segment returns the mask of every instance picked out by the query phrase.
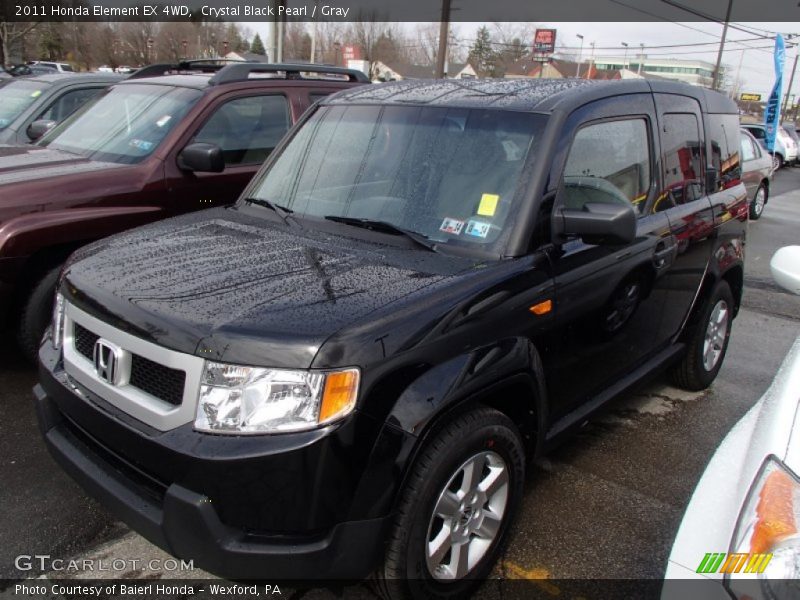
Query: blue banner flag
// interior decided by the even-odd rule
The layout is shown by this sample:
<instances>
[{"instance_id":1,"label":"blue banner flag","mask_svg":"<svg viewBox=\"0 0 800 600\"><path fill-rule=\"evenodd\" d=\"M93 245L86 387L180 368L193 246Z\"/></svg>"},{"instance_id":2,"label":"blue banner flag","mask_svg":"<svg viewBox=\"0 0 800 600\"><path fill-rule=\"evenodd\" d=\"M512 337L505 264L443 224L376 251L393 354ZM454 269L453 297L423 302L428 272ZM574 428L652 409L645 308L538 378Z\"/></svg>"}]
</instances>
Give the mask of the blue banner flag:
<instances>
[{"instance_id":1,"label":"blue banner flag","mask_svg":"<svg viewBox=\"0 0 800 600\"><path fill-rule=\"evenodd\" d=\"M765 141L767 149L771 152L774 152L774 148L777 130L780 125L780 110L781 106L783 73L785 60L785 45L783 36L779 33L776 38L774 54L774 64L776 80L766 106L765 117L766 138Z\"/></svg>"}]
</instances>

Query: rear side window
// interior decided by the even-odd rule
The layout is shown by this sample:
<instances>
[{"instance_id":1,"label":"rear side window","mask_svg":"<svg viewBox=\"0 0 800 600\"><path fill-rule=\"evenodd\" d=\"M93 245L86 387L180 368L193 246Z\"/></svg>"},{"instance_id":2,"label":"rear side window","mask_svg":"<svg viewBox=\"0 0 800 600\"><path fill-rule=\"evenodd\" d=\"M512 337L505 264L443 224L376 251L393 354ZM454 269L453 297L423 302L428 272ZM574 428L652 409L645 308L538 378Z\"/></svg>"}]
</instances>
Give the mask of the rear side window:
<instances>
[{"instance_id":1,"label":"rear side window","mask_svg":"<svg viewBox=\"0 0 800 600\"><path fill-rule=\"evenodd\" d=\"M750 137L742 134L741 141L742 161L749 161L760 157L760 152L757 146Z\"/></svg>"},{"instance_id":2,"label":"rear side window","mask_svg":"<svg viewBox=\"0 0 800 600\"><path fill-rule=\"evenodd\" d=\"M331 94L331 92L311 92L310 94L309 92L309 97L310 101L312 104L324 98L325 98Z\"/></svg>"},{"instance_id":3,"label":"rear side window","mask_svg":"<svg viewBox=\"0 0 800 600\"><path fill-rule=\"evenodd\" d=\"M661 138L664 155L663 163L664 173L664 189L657 204L657 210L662 210L666 207L684 204L698 199L703 196L702 174L704 169L702 160L703 146L699 125L696 115L691 113L668 113L663 116L663 125Z\"/></svg>"},{"instance_id":4,"label":"rear side window","mask_svg":"<svg viewBox=\"0 0 800 600\"><path fill-rule=\"evenodd\" d=\"M70 91L62 95L43 112L36 118L60 122L71 114L85 103L102 91L102 87L92 89L82 89Z\"/></svg>"},{"instance_id":5,"label":"rear side window","mask_svg":"<svg viewBox=\"0 0 800 600\"><path fill-rule=\"evenodd\" d=\"M740 131L738 115L728 114L706 114L711 151L711 165L718 172L718 183L717 190L708 191L717 191L737 185L741 180L740 147Z\"/></svg>"},{"instance_id":6,"label":"rear side window","mask_svg":"<svg viewBox=\"0 0 800 600\"><path fill-rule=\"evenodd\" d=\"M576 135L569 153L563 176L565 208L581 210L587 202L630 202L640 213L644 205L651 180L649 139L646 120L642 119L631 119L599 123L583 127Z\"/></svg>"},{"instance_id":7,"label":"rear side window","mask_svg":"<svg viewBox=\"0 0 800 600\"><path fill-rule=\"evenodd\" d=\"M221 148L226 165L258 164L264 161L288 130L290 125L289 110L286 98L280 94L268 96L254 96L234 99L222 105L203 126L197 134L194 141L215 144Z\"/></svg>"}]
</instances>

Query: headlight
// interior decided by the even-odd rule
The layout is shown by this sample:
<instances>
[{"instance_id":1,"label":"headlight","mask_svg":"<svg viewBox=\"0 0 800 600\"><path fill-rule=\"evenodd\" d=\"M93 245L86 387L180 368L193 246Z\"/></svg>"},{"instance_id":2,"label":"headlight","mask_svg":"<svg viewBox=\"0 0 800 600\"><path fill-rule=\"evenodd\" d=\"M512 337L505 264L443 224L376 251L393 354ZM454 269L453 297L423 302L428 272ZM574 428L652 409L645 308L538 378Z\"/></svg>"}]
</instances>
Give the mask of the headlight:
<instances>
[{"instance_id":1,"label":"headlight","mask_svg":"<svg viewBox=\"0 0 800 600\"><path fill-rule=\"evenodd\" d=\"M52 344L55 349L59 349L62 343L64 331L64 316L65 304L63 295L61 293L57 293L55 297L52 320Z\"/></svg>"},{"instance_id":2,"label":"headlight","mask_svg":"<svg viewBox=\"0 0 800 600\"><path fill-rule=\"evenodd\" d=\"M736 527L731 553L736 553L747 557L742 560L742 569L737 572L725 574L726 583L735 596L740 598L760 596L770 600L800 596L800 537L797 532L800 521L800 479L785 465L773 457L769 457L765 462L751 489ZM756 593L759 586L761 594Z\"/></svg>"},{"instance_id":3,"label":"headlight","mask_svg":"<svg viewBox=\"0 0 800 600\"><path fill-rule=\"evenodd\" d=\"M224 434L257 434L308 430L341 418L352 412L356 402L359 380L358 368L324 372L259 368L207 362L202 377L195 426L195 430Z\"/></svg>"}]
</instances>

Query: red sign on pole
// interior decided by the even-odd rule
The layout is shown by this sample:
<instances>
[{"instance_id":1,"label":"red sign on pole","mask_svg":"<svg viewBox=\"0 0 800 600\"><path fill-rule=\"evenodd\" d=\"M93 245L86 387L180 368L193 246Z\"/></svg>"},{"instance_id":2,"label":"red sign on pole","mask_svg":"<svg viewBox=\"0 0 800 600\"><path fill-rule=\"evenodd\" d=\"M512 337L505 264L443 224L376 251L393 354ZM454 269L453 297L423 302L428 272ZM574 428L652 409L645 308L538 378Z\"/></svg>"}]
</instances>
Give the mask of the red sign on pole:
<instances>
[{"instance_id":1,"label":"red sign on pole","mask_svg":"<svg viewBox=\"0 0 800 600\"><path fill-rule=\"evenodd\" d=\"M555 51L556 29L536 29L533 47L533 51L536 53L552 53Z\"/></svg>"},{"instance_id":2,"label":"red sign on pole","mask_svg":"<svg viewBox=\"0 0 800 600\"><path fill-rule=\"evenodd\" d=\"M349 44L343 46L342 51L342 57L346 65L348 60L361 60L361 51L360 46L356 45Z\"/></svg>"}]
</instances>

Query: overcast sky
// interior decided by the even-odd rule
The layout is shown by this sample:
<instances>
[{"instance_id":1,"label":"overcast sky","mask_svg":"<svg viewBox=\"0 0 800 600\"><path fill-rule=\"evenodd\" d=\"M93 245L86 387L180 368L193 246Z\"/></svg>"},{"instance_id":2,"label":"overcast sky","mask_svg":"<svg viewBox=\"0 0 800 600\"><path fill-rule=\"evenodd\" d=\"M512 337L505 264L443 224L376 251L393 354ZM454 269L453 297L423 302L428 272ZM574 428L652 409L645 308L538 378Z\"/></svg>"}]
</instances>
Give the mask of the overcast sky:
<instances>
[{"instance_id":1,"label":"overcast sky","mask_svg":"<svg viewBox=\"0 0 800 600\"><path fill-rule=\"evenodd\" d=\"M570 47L577 56L580 41L575 35L584 35L583 59L587 61L591 53L590 42L596 43L595 56L623 56L622 42L629 44L628 56L629 60L640 52L640 44L645 44L644 53L652 57L658 56L688 59L701 59L715 64L723 26L719 23L701 22L673 23L675 22L648 22L580 23L548 23L530 24L529 31L537 26L557 28L557 45ZM774 39L753 39L760 35L774 35L766 32L780 32L786 34L800 34L800 23L792 22L775 23L734 23L729 27L723 62L729 69L731 80L735 80L738 71L743 82L740 91L768 95L774 82L773 53ZM476 30L485 23L454 23L453 27L461 43L469 44L474 39ZM787 49L784 73L784 92L786 92L797 48L791 47ZM269 24L252 22L243 24L261 35L266 42L268 38ZM652 48L656 46L700 43L706 45L670 48ZM762 30L751 33L735 30L735 25ZM792 86L792 93L800 93L800 73ZM500 24L506 28L523 28L525 24ZM406 30L411 31L414 24L405 24ZM738 45L734 40L750 40ZM488 23L490 33L495 25Z\"/></svg>"}]
</instances>

